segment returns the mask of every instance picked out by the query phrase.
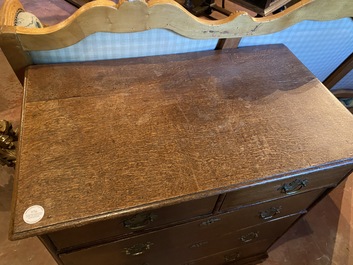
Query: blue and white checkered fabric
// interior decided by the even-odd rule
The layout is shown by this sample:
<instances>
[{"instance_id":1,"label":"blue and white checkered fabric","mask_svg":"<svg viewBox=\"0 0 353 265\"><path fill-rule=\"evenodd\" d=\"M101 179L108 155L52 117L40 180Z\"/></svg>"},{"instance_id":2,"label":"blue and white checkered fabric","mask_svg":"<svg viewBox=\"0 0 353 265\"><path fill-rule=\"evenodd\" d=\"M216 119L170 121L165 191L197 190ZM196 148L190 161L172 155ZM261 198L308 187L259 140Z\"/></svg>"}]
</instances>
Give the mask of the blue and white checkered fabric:
<instances>
[{"instance_id":1,"label":"blue and white checkered fabric","mask_svg":"<svg viewBox=\"0 0 353 265\"><path fill-rule=\"evenodd\" d=\"M333 86L331 90L345 89L349 89L353 90L353 70L352 70L338 82Z\"/></svg>"},{"instance_id":2,"label":"blue and white checkered fabric","mask_svg":"<svg viewBox=\"0 0 353 265\"><path fill-rule=\"evenodd\" d=\"M258 36L246 37L242 38L239 47L258 45L284 43L311 72L321 81L325 80L353 51L353 21L350 17L332 21L303 21L279 32L271 34Z\"/></svg>"},{"instance_id":3,"label":"blue and white checkered fabric","mask_svg":"<svg viewBox=\"0 0 353 265\"><path fill-rule=\"evenodd\" d=\"M30 51L34 64L73 62L89 61L113 59L138 57L158 55L182 53L209 50L214 50L218 41L217 39L203 40L196 40L187 38L166 29L154 29L146 31L131 33L107 33L101 32L93 34L87 37L74 45L60 49L45 51Z\"/></svg>"}]
</instances>

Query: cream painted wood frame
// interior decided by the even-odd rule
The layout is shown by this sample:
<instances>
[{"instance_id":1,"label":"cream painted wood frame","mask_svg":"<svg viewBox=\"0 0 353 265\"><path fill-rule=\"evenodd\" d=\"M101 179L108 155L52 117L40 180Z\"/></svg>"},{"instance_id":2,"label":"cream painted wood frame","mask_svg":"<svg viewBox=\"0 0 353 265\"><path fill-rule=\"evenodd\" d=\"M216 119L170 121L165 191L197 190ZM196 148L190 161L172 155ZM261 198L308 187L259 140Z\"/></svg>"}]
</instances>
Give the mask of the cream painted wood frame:
<instances>
[{"instance_id":1,"label":"cream painted wood frame","mask_svg":"<svg viewBox=\"0 0 353 265\"><path fill-rule=\"evenodd\" d=\"M242 11L236 11L226 18L218 20L209 20L192 15L178 3L172 0L152 0L147 3L143 0L131 1L124 0L117 4L111 1L103 0L93 1L86 4L64 21L55 25L38 29L19 27L14 26L16 14L24 8L18 0L5 0L0 12L0 46L16 73L21 76L25 67L33 63L27 51L60 49L72 45L92 34L98 32L112 32L116 33L137 32L157 28L166 28L191 39L207 39L212 38L223 39L266 34L279 31L303 20L330 20L353 16L353 7L352 0L302 0L280 13L260 18L255 18Z\"/></svg>"}]
</instances>

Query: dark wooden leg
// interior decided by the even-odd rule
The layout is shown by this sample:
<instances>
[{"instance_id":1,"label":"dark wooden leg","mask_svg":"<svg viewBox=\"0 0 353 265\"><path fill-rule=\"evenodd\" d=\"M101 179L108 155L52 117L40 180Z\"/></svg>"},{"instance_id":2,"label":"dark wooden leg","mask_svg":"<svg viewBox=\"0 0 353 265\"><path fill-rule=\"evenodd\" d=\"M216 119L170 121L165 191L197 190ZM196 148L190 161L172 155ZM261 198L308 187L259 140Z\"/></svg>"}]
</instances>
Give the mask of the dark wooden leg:
<instances>
[{"instance_id":1,"label":"dark wooden leg","mask_svg":"<svg viewBox=\"0 0 353 265\"><path fill-rule=\"evenodd\" d=\"M323 84L329 89L330 89L347 74L353 69L353 52L334 72L330 74L330 76L323 81Z\"/></svg>"},{"instance_id":2,"label":"dark wooden leg","mask_svg":"<svg viewBox=\"0 0 353 265\"><path fill-rule=\"evenodd\" d=\"M233 48L237 48L240 42L241 38L231 38L229 39L220 39L217 44L216 49L217 50Z\"/></svg>"}]
</instances>

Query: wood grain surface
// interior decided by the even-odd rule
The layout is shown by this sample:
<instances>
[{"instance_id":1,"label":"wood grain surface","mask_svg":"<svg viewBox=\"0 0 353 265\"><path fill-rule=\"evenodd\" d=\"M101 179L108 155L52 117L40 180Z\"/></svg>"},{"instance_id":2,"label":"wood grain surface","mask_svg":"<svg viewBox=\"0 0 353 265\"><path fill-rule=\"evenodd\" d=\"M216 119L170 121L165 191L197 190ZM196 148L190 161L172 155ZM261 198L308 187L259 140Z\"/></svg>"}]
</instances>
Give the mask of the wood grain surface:
<instances>
[{"instance_id":1,"label":"wood grain surface","mask_svg":"<svg viewBox=\"0 0 353 265\"><path fill-rule=\"evenodd\" d=\"M335 98L284 46L274 45L215 51L111 61L54 65L32 66L27 73L21 132L20 154L15 183L13 225L11 235L15 239L49 232L127 214L221 193L260 181L290 177L293 171L307 171L352 163L353 151L353 117ZM30 205L42 205L45 210L44 218L40 222L30 225L23 221L23 213Z\"/></svg>"}]
</instances>

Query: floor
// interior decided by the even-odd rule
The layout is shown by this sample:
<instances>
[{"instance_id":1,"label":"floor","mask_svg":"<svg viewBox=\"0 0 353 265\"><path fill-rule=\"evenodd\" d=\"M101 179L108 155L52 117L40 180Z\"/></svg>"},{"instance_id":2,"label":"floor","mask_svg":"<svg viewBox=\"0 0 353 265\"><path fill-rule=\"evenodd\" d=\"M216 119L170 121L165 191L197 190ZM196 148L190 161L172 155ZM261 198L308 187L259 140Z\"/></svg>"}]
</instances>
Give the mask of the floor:
<instances>
[{"instance_id":1,"label":"floor","mask_svg":"<svg viewBox=\"0 0 353 265\"><path fill-rule=\"evenodd\" d=\"M353 179L352 175L312 209L309 213L292 227L269 251L269 258L261 265L281 265L285 264L292 265L353 265L353 240L352 236L353 228L353 214L351 207L353 200L352 195ZM54 261L37 238L33 238L12 242L7 239L8 227L10 220L11 197L14 171L12 169L0 166L0 224L0 265L55 265ZM6 119L12 121L15 126L19 124L22 87L10 70L8 65L0 63L0 119ZM60 22L74 12L75 8L63 1L45 0L21 0L26 10L37 15L43 23L50 25ZM4 59L0 53L0 62ZM4 0L0 0L1 5Z\"/></svg>"}]
</instances>

